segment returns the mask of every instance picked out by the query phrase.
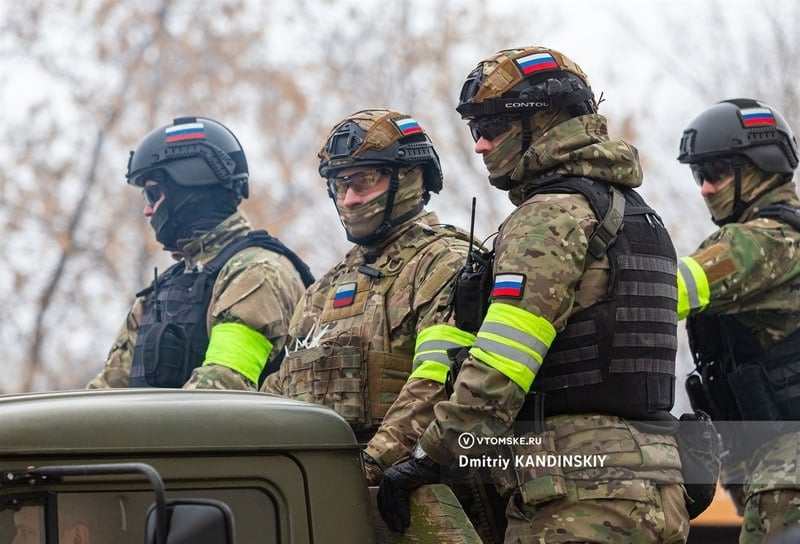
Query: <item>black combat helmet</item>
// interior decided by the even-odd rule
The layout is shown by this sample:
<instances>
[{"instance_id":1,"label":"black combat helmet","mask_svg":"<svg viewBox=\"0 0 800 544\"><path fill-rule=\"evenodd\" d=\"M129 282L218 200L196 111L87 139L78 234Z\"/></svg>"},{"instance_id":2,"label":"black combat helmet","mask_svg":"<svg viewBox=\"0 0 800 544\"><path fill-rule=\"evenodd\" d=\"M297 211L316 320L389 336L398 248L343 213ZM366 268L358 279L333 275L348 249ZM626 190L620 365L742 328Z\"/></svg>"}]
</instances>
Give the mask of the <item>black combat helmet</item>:
<instances>
[{"instance_id":1,"label":"black combat helmet","mask_svg":"<svg viewBox=\"0 0 800 544\"><path fill-rule=\"evenodd\" d=\"M221 185L233 190L240 199L248 197L248 165L243 149L235 135L226 127L217 121L200 117L183 117L174 119L172 124L163 126L150 132L130 155L126 177L129 184L142 187L155 170L164 171L172 181L183 187L194 188Z\"/></svg>"},{"instance_id":2,"label":"black combat helmet","mask_svg":"<svg viewBox=\"0 0 800 544\"><path fill-rule=\"evenodd\" d=\"M752 99L739 98L722 101L707 109L689 123L681 139L678 161L685 164L692 164L726 156L739 155L746 157L760 170L771 173L781 173L791 175L798 164L798 147L794 134L785 119L777 110L766 104Z\"/></svg>"}]
</instances>

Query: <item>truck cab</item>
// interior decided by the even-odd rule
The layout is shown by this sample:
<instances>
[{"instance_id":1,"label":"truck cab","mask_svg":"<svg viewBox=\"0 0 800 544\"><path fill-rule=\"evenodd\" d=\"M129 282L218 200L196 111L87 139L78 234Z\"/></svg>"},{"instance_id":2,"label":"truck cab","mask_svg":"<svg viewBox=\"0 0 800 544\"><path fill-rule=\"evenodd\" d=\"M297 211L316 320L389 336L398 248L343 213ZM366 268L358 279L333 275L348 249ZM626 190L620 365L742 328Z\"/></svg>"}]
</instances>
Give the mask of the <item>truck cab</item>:
<instances>
[{"instance_id":1,"label":"truck cab","mask_svg":"<svg viewBox=\"0 0 800 544\"><path fill-rule=\"evenodd\" d=\"M66 542L160 544L184 542L223 543L278 543L375 542L369 492L364 483L358 445L347 422L327 408L253 392L129 389L40 393L0 396L0 543L27 544Z\"/></svg>"}]
</instances>

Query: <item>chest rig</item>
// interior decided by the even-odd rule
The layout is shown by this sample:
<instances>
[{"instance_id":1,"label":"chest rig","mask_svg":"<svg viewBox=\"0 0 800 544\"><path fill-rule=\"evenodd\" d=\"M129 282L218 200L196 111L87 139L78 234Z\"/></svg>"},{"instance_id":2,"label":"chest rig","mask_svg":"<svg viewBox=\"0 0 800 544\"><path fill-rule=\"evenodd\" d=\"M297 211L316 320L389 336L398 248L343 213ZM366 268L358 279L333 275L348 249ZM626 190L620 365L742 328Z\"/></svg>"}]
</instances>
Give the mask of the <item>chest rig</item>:
<instances>
[{"instance_id":1,"label":"chest rig","mask_svg":"<svg viewBox=\"0 0 800 544\"><path fill-rule=\"evenodd\" d=\"M559 178L537 186L531 195L547 193L578 193L586 197L600 222L589 240L589 259L600 259L607 254L611 268L609 290L599 302L571 316L564 330L556 336L533 383L532 392L543 394L545 416L569 413L601 412L634 419L653 419L669 411L674 403L675 361L677 346L677 305L676 254L666 229L657 214L632 189L620 189L588 179Z\"/></svg>"},{"instance_id":2,"label":"chest rig","mask_svg":"<svg viewBox=\"0 0 800 544\"><path fill-rule=\"evenodd\" d=\"M265 231L254 231L231 243L209 262L186 271L184 261L177 263L158 276L150 286L135 296L146 296L145 309L135 345L129 380L129 387L181 387L188 379L192 371L203 362L209 341L207 325L207 313L213 291L213 285L220 271L227 261L239 252L248 247L260 247L286 256L295 265L306 287L314 281L307 265L293 252Z\"/></svg>"},{"instance_id":3,"label":"chest rig","mask_svg":"<svg viewBox=\"0 0 800 544\"><path fill-rule=\"evenodd\" d=\"M758 321L756 314L709 314L701 313L687 318L687 331L696 370L687 380L686 387L693 408L707 411L714 419L740 421L771 421L800 420L800 329L769 346L762 346L754 331L744 324L742 317L750 317L747 321ZM776 203L765 207L755 214L754 218L762 217L782 221L800 232L800 210L786 204Z\"/></svg>"},{"instance_id":4,"label":"chest rig","mask_svg":"<svg viewBox=\"0 0 800 544\"><path fill-rule=\"evenodd\" d=\"M312 331L303 332L320 339L311 345L306 339L298 339L295 351L288 352L281 368L282 391L289 397L330 407L348 421L356 432L373 431L377 428L410 375L414 350L414 330L400 343L393 336L397 328L417 311L411 305L413 294L402 307L389 308L386 301L391 290L412 289L418 271L406 269L425 248L440 238L451 237L458 231L449 228L418 223L404 233L390 247L369 264L360 264L347 260L331 273L331 280L320 297L323 302Z\"/></svg>"}]
</instances>

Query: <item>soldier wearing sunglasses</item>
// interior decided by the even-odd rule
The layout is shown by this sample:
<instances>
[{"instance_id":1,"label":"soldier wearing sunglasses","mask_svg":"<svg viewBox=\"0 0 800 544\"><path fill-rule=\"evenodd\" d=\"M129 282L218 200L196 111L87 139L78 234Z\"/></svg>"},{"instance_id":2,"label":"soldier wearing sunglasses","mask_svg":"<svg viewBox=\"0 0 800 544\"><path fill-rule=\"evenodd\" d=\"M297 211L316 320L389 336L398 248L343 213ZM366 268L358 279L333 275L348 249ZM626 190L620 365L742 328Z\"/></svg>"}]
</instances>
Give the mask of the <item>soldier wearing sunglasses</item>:
<instances>
[{"instance_id":1,"label":"soldier wearing sunglasses","mask_svg":"<svg viewBox=\"0 0 800 544\"><path fill-rule=\"evenodd\" d=\"M691 403L722 422L748 422L742 426L718 423L727 451L722 478L744 518L739 543L757 543L800 523L800 470L797 465L800 436L792 422L800 420L800 202L792 178L799 161L796 138L784 117L773 107L754 99L730 99L715 104L698 115L683 132L678 160L689 166L718 230L705 239L694 253L679 260L679 318L685 318L696 371L686 382Z\"/></svg>"},{"instance_id":2,"label":"soldier wearing sunglasses","mask_svg":"<svg viewBox=\"0 0 800 544\"><path fill-rule=\"evenodd\" d=\"M455 380L453 396L435 406L435 419L422 434L411 458L385 471L378 496L379 509L390 528L401 532L409 524L408 495L413 488L437 478L439 468L486 456L508 460L509 466L492 472L499 489L507 501L505 542L685 542L689 527L681 469L670 410L673 406L677 336L675 281L676 255L669 236L655 211L636 193L643 178L636 149L623 140L611 140L585 73L577 64L556 50L534 46L501 51L480 62L463 85L457 110L468 125L489 174L489 183L508 194L515 208L500 227L494 246L494 281L490 288L488 309ZM571 459L608 452L603 466L535 465L535 460ZM477 447L478 439L505 441L508 447L489 449Z\"/></svg>"},{"instance_id":3,"label":"soldier wearing sunglasses","mask_svg":"<svg viewBox=\"0 0 800 544\"><path fill-rule=\"evenodd\" d=\"M448 303L455 277L465 261L469 247L468 234L454 227L441 224L435 213L425 209L432 193L441 191L443 180L439 159L430 137L413 117L396 111L371 108L351 114L333 126L319 154L319 170L348 239L354 244L343 259L308 289L292 317L291 334L294 340L279 372L268 377L261 390L328 406L347 419L364 448L363 457L368 485L377 485L384 470L409 455L419 435L433 417L433 405L446 397L445 382L451 362L446 351L470 346L475 336L456 327ZM474 519L479 532L491 530Z\"/></svg>"},{"instance_id":4,"label":"soldier wearing sunglasses","mask_svg":"<svg viewBox=\"0 0 800 544\"><path fill-rule=\"evenodd\" d=\"M248 195L248 168L244 151L234 134L226 126L207 118L185 117L151 131L130 156L126 178L129 184L141 188L145 203L143 214L149 220L158 241L178 262L156 276L152 284L139 292L99 374L88 384L89 388L126 387L171 387L256 390L269 365L276 368L284 351L290 316L305 287L313 281L307 266L294 253L265 231L254 231L239 205Z\"/></svg>"}]
</instances>

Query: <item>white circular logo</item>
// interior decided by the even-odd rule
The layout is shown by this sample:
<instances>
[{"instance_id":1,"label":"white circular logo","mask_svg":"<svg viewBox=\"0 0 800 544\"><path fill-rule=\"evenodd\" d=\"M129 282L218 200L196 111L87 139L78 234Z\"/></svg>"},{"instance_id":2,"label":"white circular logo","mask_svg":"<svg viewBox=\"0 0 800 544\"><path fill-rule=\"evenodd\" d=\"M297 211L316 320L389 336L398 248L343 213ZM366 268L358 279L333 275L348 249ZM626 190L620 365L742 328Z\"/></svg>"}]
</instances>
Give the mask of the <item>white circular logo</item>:
<instances>
[{"instance_id":1,"label":"white circular logo","mask_svg":"<svg viewBox=\"0 0 800 544\"><path fill-rule=\"evenodd\" d=\"M458 445L464 449L471 449L475 444L476 440L473 434L467 432L463 432L465 433L460 434L458 438Z\"/></svg>"}]
</instances>

